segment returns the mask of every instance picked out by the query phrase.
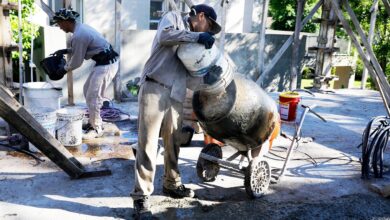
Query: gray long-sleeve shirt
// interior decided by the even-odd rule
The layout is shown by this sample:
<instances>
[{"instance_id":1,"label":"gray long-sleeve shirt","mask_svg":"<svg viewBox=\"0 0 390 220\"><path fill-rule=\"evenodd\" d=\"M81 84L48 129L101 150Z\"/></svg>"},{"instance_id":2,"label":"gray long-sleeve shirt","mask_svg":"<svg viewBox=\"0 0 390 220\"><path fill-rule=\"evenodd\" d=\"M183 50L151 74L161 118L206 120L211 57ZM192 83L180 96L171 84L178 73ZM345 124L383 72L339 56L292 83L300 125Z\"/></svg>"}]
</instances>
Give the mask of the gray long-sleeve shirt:
<instances>
[{"instance_id":1,"label":"gray long-sleeve shirt","mask_svg":"<svg viewBox=\"0 0 390 220\"><path fill-rule=\"evenodd\" d=\"M151 54L144 67L141 83L145 81L146 76L147 76L167 86L171 87L171 98L172 98L180 102L184 101L186 92L186 88L195 82L200 80L199 78L195 78L190 76L182 63L175 53L179 44L191 42L197 42L199 37L199 33L188 31L179 12L172 11L165 14L159 22L157 33L153 41Z\"/></svg>"},{"instance_id":2,"label":"gray long-sleeve shirt","mask_svg":"<svg viewBox=\"0 0 390 220\"><path fill-rule=\"evenodd\" d=\"M76 22L75 30L71 38L71 46L68 50L71 56L70 60L67 63L64 68L68 71L76 69L82 65L84 59L88 60L88 59L106 49L109 49L110 45L103 37L103 36L90 26Z\"/></svg>"}]
</instances>

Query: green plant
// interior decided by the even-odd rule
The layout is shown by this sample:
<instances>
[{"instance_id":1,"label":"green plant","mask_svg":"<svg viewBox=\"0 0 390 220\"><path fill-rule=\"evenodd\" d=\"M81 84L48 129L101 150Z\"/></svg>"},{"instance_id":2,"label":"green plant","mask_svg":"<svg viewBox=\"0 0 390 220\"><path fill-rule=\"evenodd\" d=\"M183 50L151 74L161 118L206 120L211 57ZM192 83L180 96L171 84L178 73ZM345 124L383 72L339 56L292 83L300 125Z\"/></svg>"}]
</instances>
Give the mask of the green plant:
<instances>
[{"instance_id":1,"label":"green plant","mask_svg":"<svg viewBox=\"0 0 390 220\"><path fill-rule=\"evenodd\" d=\"M357 60L355 74L355 79L357 80L361 80L362 78L363 73L364 65L360 57Z\"/></svg>"},{"instance_id":2,"label":"green plant","mask_svg":"<svg viewBox=\"0 0 390 220\"><path fill-rule=\"evenodd\" d=\"M302 79L313 79L314 77L314 70L308 67L304 67L302 70Z\"/></svg>"},{"instance_id":3,"label":"green plant","mask_svg":"<svg viewBox=\"0 0 390 220\"><path fill-rule=\"evenodd\" d=\"M39 26L32 23L32 22L28 21L28 17L32 15L34 11L34 0L22 0L22 31L23 59L28 61L28 56L31 45L31 39L39 36L39 31L38 33ZM12 38L14 42L19 42L18 10L11 10L10 13L10 21L12 34ZM12 59L16 61L19 57L19 52L17 51L12 53ZM18 1L16 0L10 0L10 2L18 4Z\"/></svg>"},{"instance_id":4,"label":"green plant","mask_svg":"<svg viewBox=\"0 0 390 220\"><path fill-rule=\"evenodd\" d=\"M283 30L294 31L295 29L296 13L297 1L285 0L270 0L270 4L269 11L273 21L272 26L271 24L272 29L279 30ZM303 17L306 17L314 6L318 1L316 0L307 0L305 4L303 13ZM320 26L310 21L309 20L308 24L303 27L303 32L309 32L313 33L317 31ZM314 17L315 19L320 15L317 11Z\"/></svg>"}]
</instances>

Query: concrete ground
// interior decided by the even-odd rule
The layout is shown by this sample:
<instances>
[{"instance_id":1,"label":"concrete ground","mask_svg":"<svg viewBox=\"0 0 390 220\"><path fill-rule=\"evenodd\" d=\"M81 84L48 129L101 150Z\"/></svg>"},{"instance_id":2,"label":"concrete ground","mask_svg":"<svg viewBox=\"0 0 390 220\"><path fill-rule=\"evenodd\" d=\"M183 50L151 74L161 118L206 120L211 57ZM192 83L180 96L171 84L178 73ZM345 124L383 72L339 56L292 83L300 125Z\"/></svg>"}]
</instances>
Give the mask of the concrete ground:
<instances>
[{"instance_id":1,"label":"concrete ground","mask_svg":"<svg viewBox=\"0 0 390 220\"><path fill-rule=\"evenodd\" d=\"M390 200L385 198L370 190L370 183L384 181L372 179L366 182L359 178L361 166L359 160L361 149L356 147L360 144L363 130L372 116L386 115L379 93L374 91L348 90L337 90L335 94L315 94L316 98L302 93L302 104L310 105L317 104L315 111L326 119L326 124L312 114L308 114L302 130L302 137L294 152L286 174L279 183L271 185L265 196L255 200L248 199L243 185L244 174L222 168L214 182L203 183L197 176L195 167L203 144L203 134L195 134L191 146L182 148L180 154L180 167L182 175L182 181L195 190L197 199L172 199L162 194L163 157L158 155L158 162L154 194L151 198L152 209L156 216L162 219L337 219L390 219ZM86 143L79 147L68 148L86 167L104 167L112 170L112 176L77 180L72 180L50 160L39 163L29 157L0 148L0 219L131 219L133 211L129 194L133 187L134 171L134 158L130 145L136 141L136 124L137 102L130 102L115 105L131 115L131 119L116 124L107 125L105 136L97 141ZM291 141L287 138L280 136L266 157L273 168L281 168ZM290 138L294 131L292 124L283 124L282 130ZM223 147L223 156L226 158L235 152L233 147ZM385 161L388 168L390 164L390 150L387 148ZM276 101L278 94L271 94Z\"/></svg>"}]
</instances>

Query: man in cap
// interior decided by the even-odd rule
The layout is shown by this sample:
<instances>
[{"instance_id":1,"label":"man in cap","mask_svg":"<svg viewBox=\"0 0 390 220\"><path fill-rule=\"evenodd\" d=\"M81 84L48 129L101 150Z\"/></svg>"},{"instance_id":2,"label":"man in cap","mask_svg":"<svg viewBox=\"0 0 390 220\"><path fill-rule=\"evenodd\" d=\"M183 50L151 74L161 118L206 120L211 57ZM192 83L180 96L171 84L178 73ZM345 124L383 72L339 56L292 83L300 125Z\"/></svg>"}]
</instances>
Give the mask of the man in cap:
<instances>
[{"instance_id":1,"label":"man in cap","mask_svg":"<svg viewBox=\"0 0 390 220\"><path fill-rule=\"evenodd\" d=\"M103 104L103 99L105 95L105 91L115 76L118 70L118 55L113 49L109 42L103 38L103 36L94 29L88 25L79 23L76 19L79 15L77 12L64 8L56 12L51 21L51 24L59 26L65 33L73 33L71 39L70 48L65 49L55 52L57 55L70 54L70 60L62 67L57 70L57 75L63 75L67 72L75 69L81 66L84 59L93 59L96 63L84 85L83 90L89 113L89 119L88 124L83 126L85 132L83 135L83 139L90 139L99 137L103 135L102 120L100 114L100 110Z\"/></svg>"},{"instance_id":2,"label":"man in cap","mask_svg":"<svg viewBox=\"0 0 390 220\"><path fill-rule=\"evenodd\" d=\"M134 202L134 214L136 219L151 215L148 199L154 189L153 185L155 174L158 143L160 130L164 145L164 168L163 193L175 198L194 197L194 192L182 184L178 164L178 160L182 122L183 102L185 98L186 88L195 88L190 86L201 82L202 78L194 78L190 76L182 63L176 55L176 51L179 45L185 43L199 43L204 45L206 49L211 49L215 40L213 35L218 33L221 29L220 25L216 22L217 16L213 8L204 4L192 6L188 19L183 19L179 11L171 11L166 13L159 22L157 32L153 42L151 55L145 65L140 83L141 85L138 98L139 103L138 128L138 148L135 163L135 185L131 194Z\"/></svg>"}]
</instances>

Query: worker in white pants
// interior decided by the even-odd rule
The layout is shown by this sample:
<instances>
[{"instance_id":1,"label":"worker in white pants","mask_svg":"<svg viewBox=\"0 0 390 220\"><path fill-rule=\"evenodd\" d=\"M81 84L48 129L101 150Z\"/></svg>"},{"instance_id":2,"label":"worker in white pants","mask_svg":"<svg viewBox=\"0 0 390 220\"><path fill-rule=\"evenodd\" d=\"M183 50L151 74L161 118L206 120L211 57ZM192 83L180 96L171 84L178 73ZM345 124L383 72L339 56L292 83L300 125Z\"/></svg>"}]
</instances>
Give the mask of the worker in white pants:
<instances>
[{"instance_id":1,"label":"worker in white pants","mask_svg":"<svg viewBox=\"0 0 390 220\"><path fill-rule=\"evenodd\" d=\"M99 129L102 128L102 119L100 115L100 110L103 105L103 101L106 99L105 92L109 85L111 83L117 72L119 67L119 62L115 62L115 63L108 65L95 66L89 76L85 83L83 88L83 92L89 111L89 124L94 127ZM85 139L86 134L83 138Z\"/></svg>"},{"instance_id":2,"label":"worker in white pants","mask_svg":"<svg viewBox=\"0 0 390 220\"><path fill-rule=\"evenodd\" d=\"M56 12L51 21L51 23L59 26L65 33L73 33L71 40L71 47L69 48L60 50L55 52L56 55L70 54L70 60L63 66L58 69L56 73L58 78L62 78L67 72L75 69L81 66L84 59L93 59L96 63L85 84L83 90L89 112L89 121L82 129L86 131L83 135L83 139L90 139L100 137L103 135L102 119L100 115L100 108L102 108L105 91L115 76L118 70L118 55L113 49L111 45L105 40L101 34L91 27L87 25L79 23L76 19L79 15L76 11L63 8Z\"/></svg>"}]
</instances>

